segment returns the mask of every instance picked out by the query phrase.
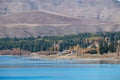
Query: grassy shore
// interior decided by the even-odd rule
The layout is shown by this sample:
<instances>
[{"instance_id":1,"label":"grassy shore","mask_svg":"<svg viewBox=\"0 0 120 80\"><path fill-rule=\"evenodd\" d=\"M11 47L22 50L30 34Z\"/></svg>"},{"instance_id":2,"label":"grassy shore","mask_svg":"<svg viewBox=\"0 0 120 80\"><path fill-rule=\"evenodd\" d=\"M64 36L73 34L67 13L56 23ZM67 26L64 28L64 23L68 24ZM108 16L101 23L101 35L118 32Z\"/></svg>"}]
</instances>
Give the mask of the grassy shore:
<instances>
[{"instance_id":1,"label":"grassy shore","mask_svg":"<svg viewBox=\"0 0 120 80\"><path fill-rule=\"evenodd\" d=\"M78 56L74 55L76 54L72 55L57 55L59 54L55 55L35 55L29 56L33 59L41 59L54 60L115 60L120 59L119 55L118 57L116 53L110 53L108 54L102 54L104 55L96 54L86 54Z\"/></svg>"}]
</instances>

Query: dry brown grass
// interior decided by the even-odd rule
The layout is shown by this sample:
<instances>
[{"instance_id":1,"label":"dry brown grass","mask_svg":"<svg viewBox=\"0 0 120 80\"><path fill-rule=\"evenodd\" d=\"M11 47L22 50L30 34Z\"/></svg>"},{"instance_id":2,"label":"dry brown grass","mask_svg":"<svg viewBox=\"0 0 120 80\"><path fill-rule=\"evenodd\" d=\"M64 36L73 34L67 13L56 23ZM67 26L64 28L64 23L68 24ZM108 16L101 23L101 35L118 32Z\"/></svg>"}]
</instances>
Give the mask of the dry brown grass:
<instances>
[{"instance_id":1,"label":"dry brown grass","mask_svg":"<svg viewBox=\"0 0 120 80\"><path fill-rule=\"evenodd\" d=\"M91 54L93 55L89 54L85 54L81 56L71 55L59 55L47 56L49 60L50 59L55 59L59 60L64 59L62 60L66 59L69 60L74 59L75 60L88 59L94 60L95 59L102 60L106 60L110 59L110 60L114 59L118 59L118 57L116 53L111 53L102 55L98 54Z\"/></svg>"}]
</instances>

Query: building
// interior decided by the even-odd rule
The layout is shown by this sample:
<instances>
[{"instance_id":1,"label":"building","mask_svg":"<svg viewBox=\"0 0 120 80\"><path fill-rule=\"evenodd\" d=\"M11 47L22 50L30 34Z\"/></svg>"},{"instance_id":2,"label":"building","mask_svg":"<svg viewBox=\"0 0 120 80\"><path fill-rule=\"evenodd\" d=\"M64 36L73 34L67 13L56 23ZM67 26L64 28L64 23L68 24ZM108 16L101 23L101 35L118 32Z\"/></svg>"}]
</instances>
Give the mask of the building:
<instances>
[{"instance_id":1,"label":"building","mask_svg":"<svg viewBox=\"0 0 120 80\"><path fill-rule=\"evenodd\" d=\"M77 54L77 51L75 50L71 50L71 54Z\"/></svg>"}]
</instances>

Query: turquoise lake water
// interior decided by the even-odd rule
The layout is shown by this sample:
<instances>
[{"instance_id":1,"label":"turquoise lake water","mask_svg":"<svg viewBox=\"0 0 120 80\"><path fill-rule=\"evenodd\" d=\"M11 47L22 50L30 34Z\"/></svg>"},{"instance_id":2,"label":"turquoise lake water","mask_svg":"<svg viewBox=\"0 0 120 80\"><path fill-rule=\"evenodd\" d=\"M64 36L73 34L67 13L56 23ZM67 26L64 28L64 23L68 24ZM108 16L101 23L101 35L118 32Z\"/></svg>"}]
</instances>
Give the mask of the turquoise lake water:
<instances>
[{"instance_id":1,"label":"turquoise lake water","mask_svg":"<svg viewBox=\"0 0 120 80\"><path fill-rule=\"evenodd\" d=\"M100 63L94 64L95 63L94 61L84 60L79 61L75 60L56 60L58 61L53 60L49 61L50 60L31 60L27 58L23 57L11 56L0 56L0 80L120 80L120 64L103 64L107 62L101 61L98 62ZM88 63L89 61L89 65Z\"/></svg>"}]
</instances>

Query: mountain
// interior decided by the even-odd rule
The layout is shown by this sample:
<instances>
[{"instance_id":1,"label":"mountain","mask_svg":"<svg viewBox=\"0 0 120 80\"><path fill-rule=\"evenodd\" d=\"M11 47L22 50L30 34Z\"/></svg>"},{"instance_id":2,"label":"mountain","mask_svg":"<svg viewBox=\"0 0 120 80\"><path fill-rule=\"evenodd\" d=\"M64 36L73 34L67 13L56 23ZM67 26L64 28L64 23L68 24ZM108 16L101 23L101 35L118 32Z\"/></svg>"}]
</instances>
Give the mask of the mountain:
<instances>
[{"instance_id":1,"label":"mountain","mask_svg":"<svg viewBox=\"0 0 120 80\"><path fill-rule=\"evenodd\" d=\"M39 36L43 36L58 35L58 36L62 35L75 34L85 32L92 32L109 31L116 31L120 30L120 29L118 26L120 25L112 22L109 22L101 21L93 19L79 19L73 18L66 16L49 12L43 11L27 11L29 12L24 12L13 14L6 15L0 16L0 37L24 37Z\"/></svg>"},{"instance_id":2,"label":"mountain","mask_svg":"<svg viewBox=\"0 0 120 80\"><path fill-rule=\"evenodd\" d=\"M77 18L94 19L98 19L106 21L110 21L119 22L120 20L119 16L120 12L120 2L116 0L0 0L0 13L1 15L5 14L9 14L21 12L33 10L45 10L51 12L58 13L73 17Z\"/></svg>"},{"instance_id":3,"label":"mountain","mask_svg":"<svg viewBox=\"0 0 120 80\"><path fill-rule=\"evenodd\" d=\"M120 12L120 2L115 0L0 0L0 37L19 37L44 36L57 35L59 36L64 35L81 33L86 32L95 32L114 31L120 31L120 26L119 22L120 20L119 16Z\"/></svg>"}]
</instances>

